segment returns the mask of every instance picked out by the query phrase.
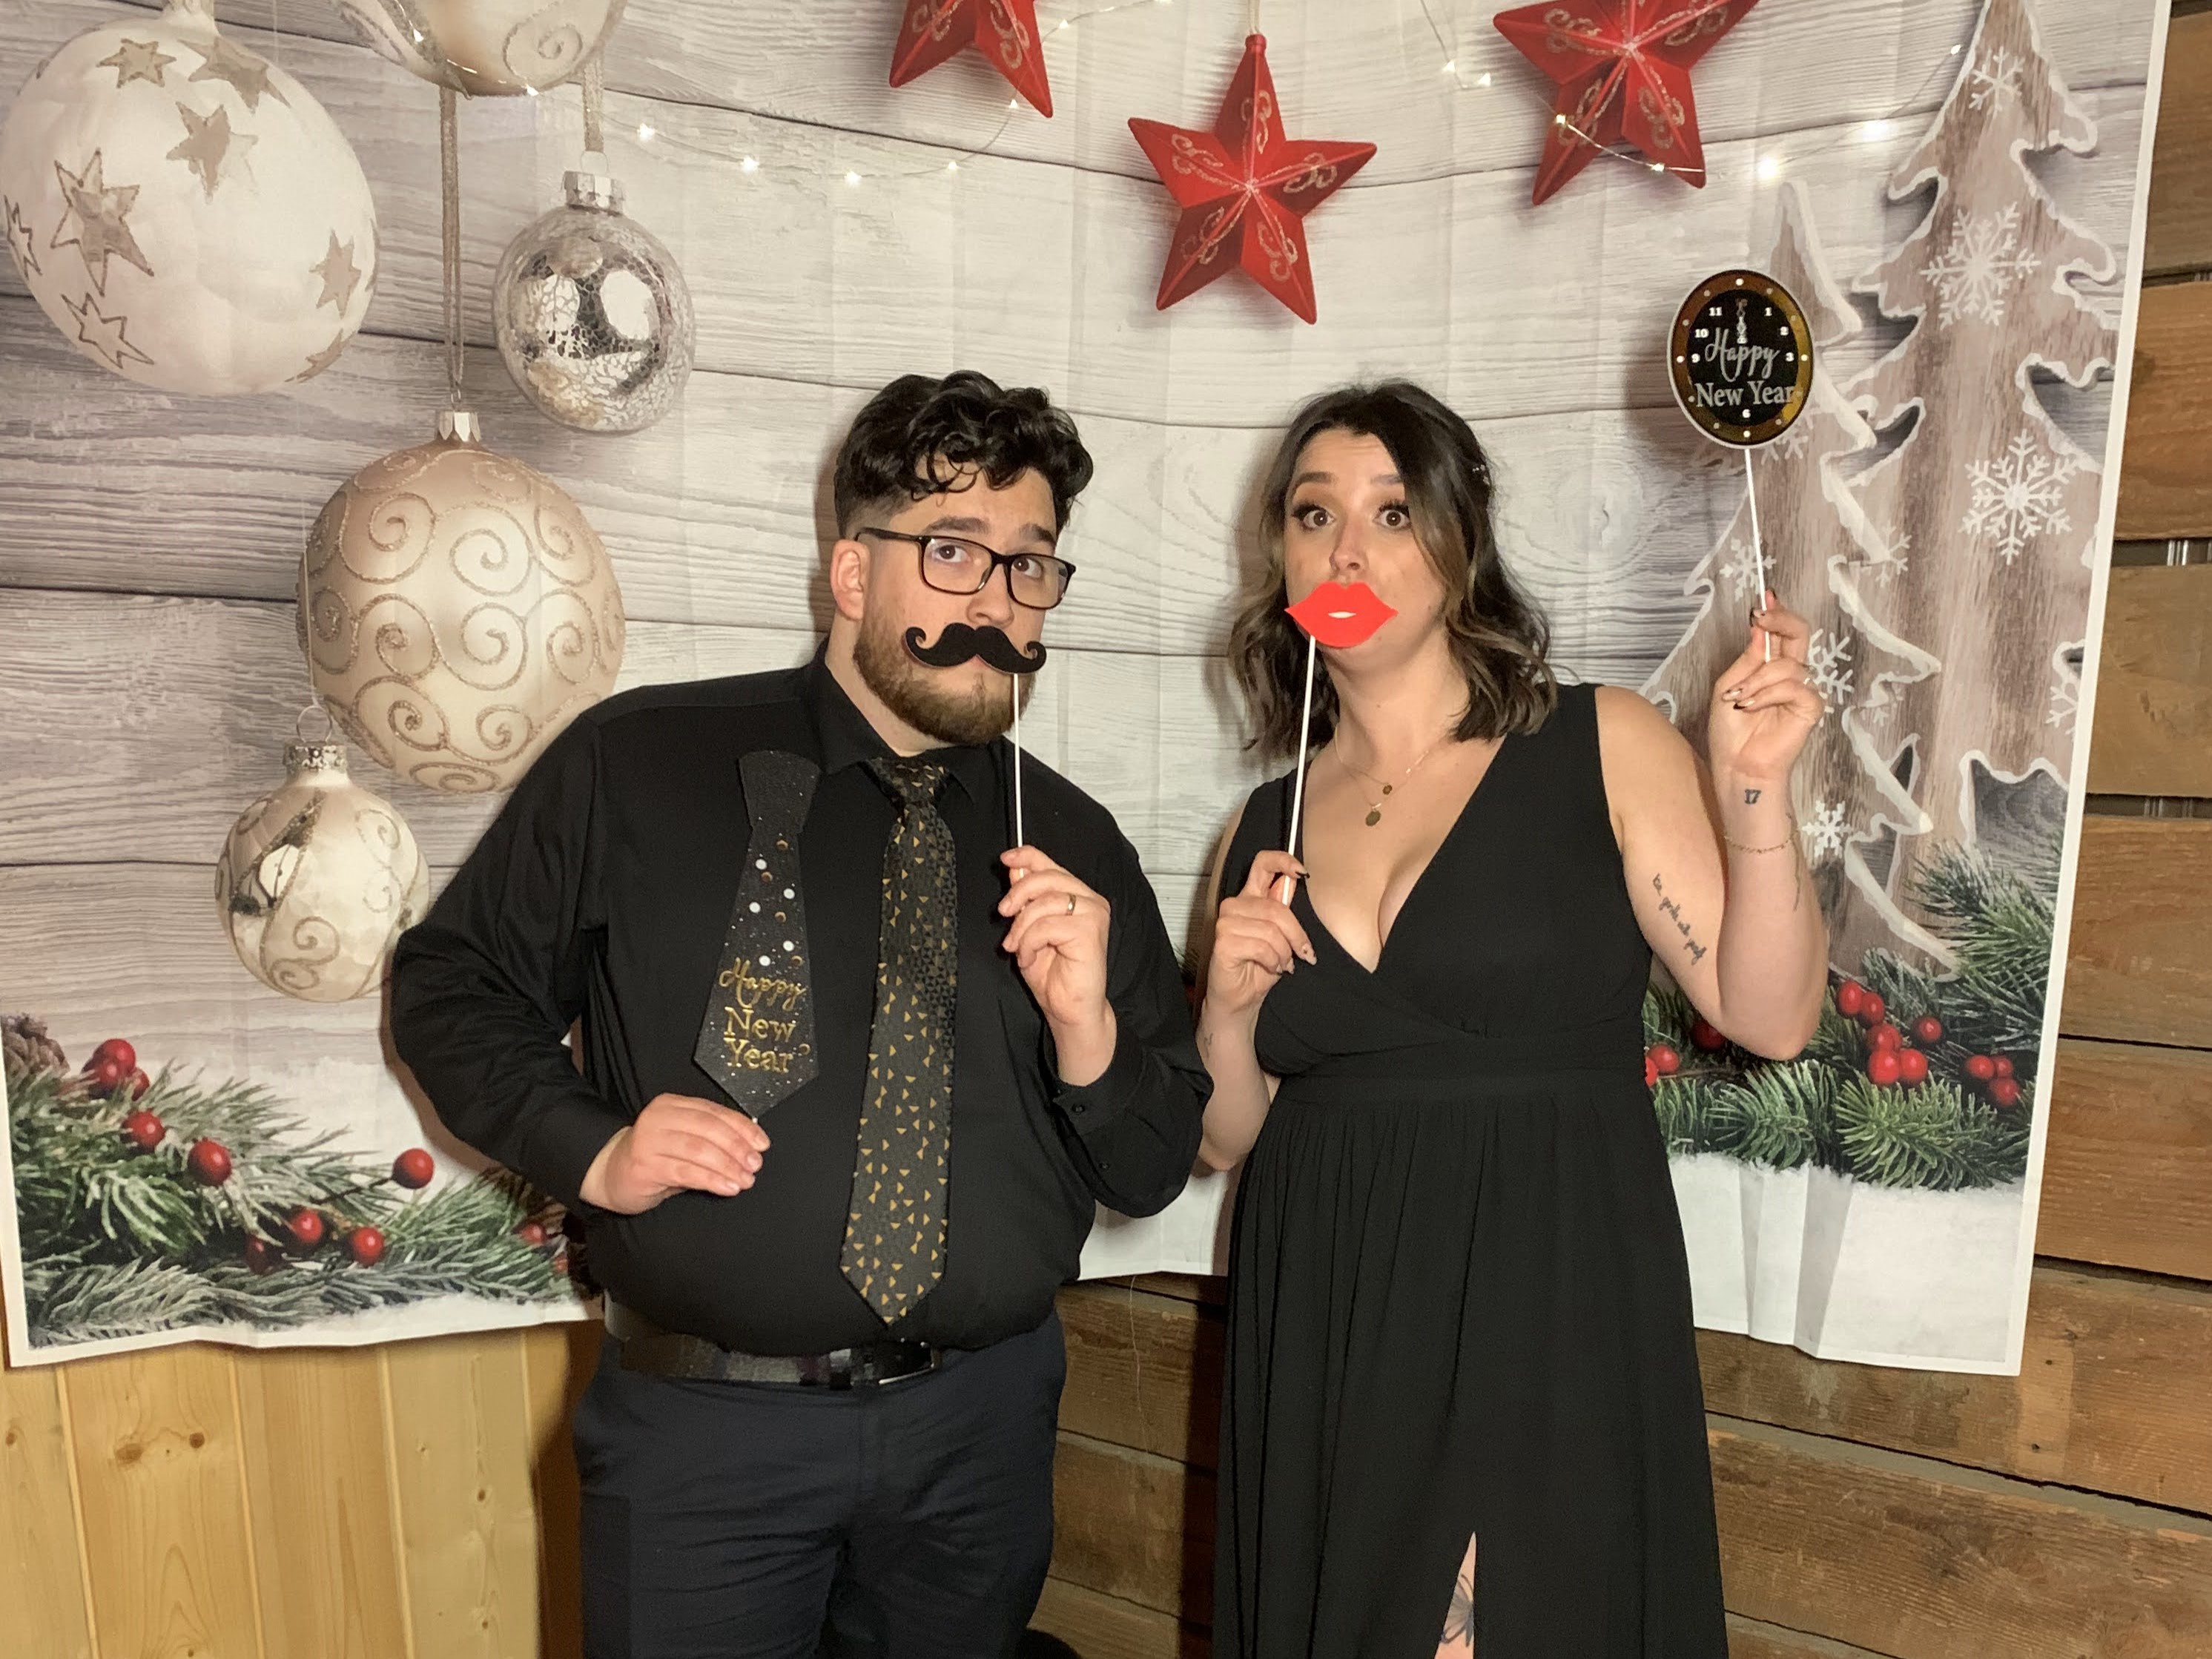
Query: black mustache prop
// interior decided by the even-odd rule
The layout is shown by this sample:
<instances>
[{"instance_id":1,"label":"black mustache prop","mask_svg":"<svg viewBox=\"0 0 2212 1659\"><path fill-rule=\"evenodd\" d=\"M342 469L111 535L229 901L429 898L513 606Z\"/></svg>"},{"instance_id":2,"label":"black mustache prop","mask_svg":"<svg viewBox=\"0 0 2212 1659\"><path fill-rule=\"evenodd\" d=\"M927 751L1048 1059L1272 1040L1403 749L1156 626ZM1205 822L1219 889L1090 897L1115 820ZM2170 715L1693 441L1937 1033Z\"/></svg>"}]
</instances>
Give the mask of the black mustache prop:
<instances>
[{"instance_id":1,"label":"black mustache prop","mask_svg":"<svg viewBox=\"0 0 2212 1659\"><path fill-rule=\"evenodd\" d=\"M1045 664L1047 652L1041 641L1032 642L1026 653L1016 647L1006 633L995 626L975 627L956 622L945 624L934 644L923 645L923 630L918 627L908 628L903 637L907 650L918 661L931 667L956 667L980 656L990 665L1013 676L1035 673Z\"/></svg>"}]
</instances>

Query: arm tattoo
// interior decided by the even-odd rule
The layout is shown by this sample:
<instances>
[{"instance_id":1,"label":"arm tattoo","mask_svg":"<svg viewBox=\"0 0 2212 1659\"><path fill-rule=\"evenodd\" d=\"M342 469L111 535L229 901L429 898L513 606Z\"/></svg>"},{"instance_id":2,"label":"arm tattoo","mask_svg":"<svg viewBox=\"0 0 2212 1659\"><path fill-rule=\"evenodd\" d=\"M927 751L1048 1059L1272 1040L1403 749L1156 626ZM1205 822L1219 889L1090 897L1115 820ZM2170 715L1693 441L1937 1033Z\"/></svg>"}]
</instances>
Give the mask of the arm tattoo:
<instances>
[{"instance_id":1,"label":"arm tattoo","mask_svg":"<svg viewBox=\"0 0 2212 1659\"><path fill-rule=\"evenodd\" d=\"M1761 789L1747 787L1743 793L1745 805L1753 805L1759 799L1762 793Z\"/></svg>"},{"instance_id":2,"label":"arm tattoo","mask_svg":"<svg viewBox=\"0 0 2212 1659\"><path fill-rule=\"evenodd\" d=\"M1699 964L1708 953L1708 948L1695 940L1691 924L1684 918L1678 902L1667 896L1661 876L1655 873L1651 880L1653 890L1658 895L1658 910L1671 921L1681 936L1692 965Z\"/></svg>"}]
</instances>

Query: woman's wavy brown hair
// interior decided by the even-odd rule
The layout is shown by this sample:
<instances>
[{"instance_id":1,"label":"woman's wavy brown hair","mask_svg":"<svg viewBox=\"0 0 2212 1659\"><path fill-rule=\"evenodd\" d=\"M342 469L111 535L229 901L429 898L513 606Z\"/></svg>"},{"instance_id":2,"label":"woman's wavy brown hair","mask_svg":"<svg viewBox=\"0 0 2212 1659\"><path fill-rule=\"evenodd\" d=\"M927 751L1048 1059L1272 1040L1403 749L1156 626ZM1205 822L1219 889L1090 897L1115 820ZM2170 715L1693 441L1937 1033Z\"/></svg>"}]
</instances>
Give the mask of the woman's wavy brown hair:
<instances>
[{"instance_id":1,"label":"woman's wavy brown hair","mask_svg":"<svg viewBox=\"0 0 2212 1659\"><path fill-rule=\"evenodd\" d=\"M1306 649L1304 637L1287 616L1283 542L1291 482L1301 453L1316 436L1333 429L1374 438L1389 453L1403 484L1416 538L1448 595L1442 614L1451 651L1467 682L1468 702L1455 734L1461 741L1492 738L1540 727L1557 702L1558 684L1547 659L1549 630L1538 609L1518 591L1499 559L1492 515L1493 486L1488 459L1468 423L1434 396L1408 381L1343 386L1316 397L1297 414L1276 452L1264 486L1260 530L1265 567L1260 590L1243 606L1232 628L1228 657L1256 729L1251 744L1268 757L1294 753L1298 738ZM1332 735L1339 711L1334 689L1325 674L1316 678L1311 740L1316 748Z\"/></svg>"}]
</instances>

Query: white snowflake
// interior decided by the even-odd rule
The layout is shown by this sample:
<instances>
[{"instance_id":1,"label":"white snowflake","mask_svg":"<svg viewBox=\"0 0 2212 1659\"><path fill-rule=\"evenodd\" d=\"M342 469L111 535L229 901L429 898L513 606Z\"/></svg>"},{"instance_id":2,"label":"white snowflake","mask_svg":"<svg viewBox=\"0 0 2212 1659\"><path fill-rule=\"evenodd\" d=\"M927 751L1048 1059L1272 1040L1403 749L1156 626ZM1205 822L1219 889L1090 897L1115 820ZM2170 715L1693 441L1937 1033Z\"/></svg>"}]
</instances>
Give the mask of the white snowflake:
<instances>
[{"instance_id":1,"label":"white snowflake","mask_svg":"<svg viewBox=\"0 0 2212 1659\"><path fill-rule=\"evenodd\" d=\"M2049 693L2050 708L2045 722L2069 738L2075 735L2079 708L2080 683L2076 678L2062 672L2055 678Z\"/></svg>"},{"instance_id":2,"label":"white snowflake","mask_svg":"<svg viewBox=\"0 0 2212 1659\"><path fill-rule=\"evenodd\" d=\"M1962 524L1966 533L1994 540L2008 566L2035 539L2045 533L2065 533L2071 526L2064 502L2066 484L2078 465L2075 456L2045 454L2026 432L2015 434L2002 458L1968 464L1972 501Z\"/></svg>"},{"instance_id":3,"label":"white snowflake","mask_svg":"<svg viewBox=\"0 0 2212 1659\"><path fill-rule=\"evenodd\" d=\"M2001 111L2009 106L2010 101L2022 94L2021 78L2025 59L1999 45L1974 64L1969 79L1969 104L1974 109L1991 108Z\"/></svg>"},{"instance_id":4,"label":"white snowflake","mask_svg":"<svg viewBox=\"0 0 2212 1659\"><path fill-rule=\"evenodd\" d=\"M1841 804L1822 802L1814 819L1800 827L1800 834L1805 839L1808 860L1818 862L1840 853L1849 828L1844 807Z\"/></svg>"},{"instance_id":5,"label":"white snowflake","mask_svg":"<svg viewBox=\"0 0 2212 1659\"><path fill-rule=\"evenodd\" d=\"M1808 663L1811 685L1830 708L1849 700L1851 694L1855 671L1849 665L1852 636L1847 634L1831 635L1825 629L1815 629L1808 646Z\"/></svg>"},{"instance_id":6,"label":"white snowflake","mask_svg":"<svg viewBox=\"0 0 2212 1659\"><path fill-rule=\"evenodd\" d=\"M1940 253L1922 268L1921 274L1934 283L1939 301L1939 325L1946 329L1962 316L1993 325L2002 324L2007 292L2039 268L2039 256L2019 246L2020 210L2015 203L1990 216L1961 210L1954 216L1950 238Z\"/></svg>"},{"instance_id":7,"label":"white snowflake","mask_svg":"<svg viewBox=\"0 0 2212 1659\"><path fill-rule=\"evenodd\" d=\"M1741 600L1755 597L1759 584L1760 563L1749 543L1741 538L1731 538L1729 550L1731 557L1722 565L1720 574L1729 581L1732 596Z\"/></svg>"}]
</instances>

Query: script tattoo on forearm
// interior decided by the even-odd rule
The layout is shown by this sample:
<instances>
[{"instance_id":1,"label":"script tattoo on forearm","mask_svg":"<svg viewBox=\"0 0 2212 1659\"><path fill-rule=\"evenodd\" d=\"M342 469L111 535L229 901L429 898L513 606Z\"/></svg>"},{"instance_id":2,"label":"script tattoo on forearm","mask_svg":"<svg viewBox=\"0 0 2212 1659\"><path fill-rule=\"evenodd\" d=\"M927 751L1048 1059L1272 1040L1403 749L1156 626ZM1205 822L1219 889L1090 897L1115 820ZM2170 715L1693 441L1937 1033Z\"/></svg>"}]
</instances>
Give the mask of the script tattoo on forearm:
<instances>
[{"instance_id":1,"label":"script tattoo on forearm","mask_svg":"<svg viewBox=\"0 0 2212 1659\"><path fill-rule=\"evenodd\" d=\"M1655 872L1650 884L1658 898L1657 908L1668 918L1680 934L1692 966L1701 963L1709 950L1694 939L1692 926L1683 916L1679 903L1666 894L1662 877Z\"/></svg>"}]
</instances>

